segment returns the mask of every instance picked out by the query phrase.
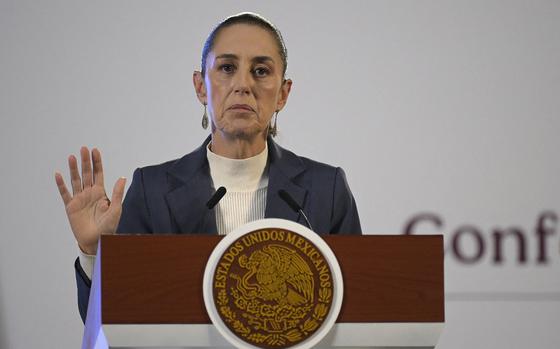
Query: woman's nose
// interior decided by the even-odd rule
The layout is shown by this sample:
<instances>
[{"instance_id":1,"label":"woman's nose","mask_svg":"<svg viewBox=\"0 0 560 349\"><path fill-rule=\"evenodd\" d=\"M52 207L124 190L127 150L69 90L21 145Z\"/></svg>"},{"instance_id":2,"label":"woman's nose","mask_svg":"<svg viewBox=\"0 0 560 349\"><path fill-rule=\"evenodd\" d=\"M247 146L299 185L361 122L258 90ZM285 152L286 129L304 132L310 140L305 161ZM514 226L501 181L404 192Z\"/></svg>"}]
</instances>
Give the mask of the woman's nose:
<instances>
[{"instance_id":1,"label":"woman's nose","mask_svg":"<svg viewBox=\"0 0 560 349\"><path fill-rule=\"evenodd\" d=\"M252 77L250 73L243 73L239 72L236 76L234 80L234 91L237 93L250 93L251 89L251 85Z\"/></svg>"}]
</instances>

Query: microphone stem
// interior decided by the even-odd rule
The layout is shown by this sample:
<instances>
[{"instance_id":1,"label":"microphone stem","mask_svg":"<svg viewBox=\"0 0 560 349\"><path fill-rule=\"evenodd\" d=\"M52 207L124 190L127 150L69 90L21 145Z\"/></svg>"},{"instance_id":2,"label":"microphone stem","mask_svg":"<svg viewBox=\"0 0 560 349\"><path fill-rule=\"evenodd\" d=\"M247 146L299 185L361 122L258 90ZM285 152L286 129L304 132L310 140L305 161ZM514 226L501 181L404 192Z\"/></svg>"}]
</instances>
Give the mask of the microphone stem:
<instances>
[{"instance_id":1,"label":"microphone stem","mask_svg":"<svg viewBox=\"0 0 560 349\"><path fill-rule=\"evenodd\" d=\"M308 226L310 230L314 231L307 217L303 211L303 209L299 209L299 212L303 217L307 224L307 226Z\"/></svg>"}]
</instances>

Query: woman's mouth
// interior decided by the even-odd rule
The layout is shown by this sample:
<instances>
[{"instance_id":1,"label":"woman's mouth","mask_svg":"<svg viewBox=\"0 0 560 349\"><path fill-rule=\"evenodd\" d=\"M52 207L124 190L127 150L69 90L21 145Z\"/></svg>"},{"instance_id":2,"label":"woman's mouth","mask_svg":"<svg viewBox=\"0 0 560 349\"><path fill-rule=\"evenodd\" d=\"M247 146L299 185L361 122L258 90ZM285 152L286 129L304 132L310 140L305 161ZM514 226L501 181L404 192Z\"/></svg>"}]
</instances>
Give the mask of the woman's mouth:
<instances>
[{"instance_id":1,"label":"woman's mouth","mask_svg":"<svg viewBox=\"0 0 560 349\"><path fill-rule=\"evenodd\" d=\"M243 111L245 111L254 112L253 108L250 106L246 104L234 104L228 108L228 110Z\"/></svg>"}]
</instances>

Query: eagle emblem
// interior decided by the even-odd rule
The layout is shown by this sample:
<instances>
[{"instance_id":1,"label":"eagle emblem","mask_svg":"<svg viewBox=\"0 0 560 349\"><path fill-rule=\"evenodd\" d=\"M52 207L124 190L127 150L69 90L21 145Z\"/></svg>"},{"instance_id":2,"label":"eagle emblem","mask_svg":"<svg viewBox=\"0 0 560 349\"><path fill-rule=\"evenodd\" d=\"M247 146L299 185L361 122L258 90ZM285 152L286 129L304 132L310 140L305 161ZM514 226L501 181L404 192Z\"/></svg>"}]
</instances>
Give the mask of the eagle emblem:
<instances>
[{"instance_id":1,"label":"eagle emblem","mask_svg":"<svg viewBox=\"0 0 560 349\"><path fill-rule=\"evenodd\" d=\"M231 275L237 282L237 289L242 297L247 300L256 299L269 303L275 311L274 321L269 323L272 331L276 330L285 331L286 323L281 320L290 318L297 313L297 307L307 305L313 302L313 294L314 282L313 275L309 267L296 251L281 245L270 244L252 253L249 257L242 255L239 259L239 265L248 271L242 277Z\"/></svg>"},{"instance_id":2,"label":"eagle emblem","mask_svg":"<svg viewBox=\"0 0 560 349\"><path fill-rule=\"evenodd\" d=\"M218 264L214 281L215 293L215 300L218 312L231 331L250 343L263 348L283 348L302 341L316 331L324 320L331 306L333 292L331 272L322 255L309 241L290 232L262 231L255 231L232 243Z\"/></svg>"}]
</instances>

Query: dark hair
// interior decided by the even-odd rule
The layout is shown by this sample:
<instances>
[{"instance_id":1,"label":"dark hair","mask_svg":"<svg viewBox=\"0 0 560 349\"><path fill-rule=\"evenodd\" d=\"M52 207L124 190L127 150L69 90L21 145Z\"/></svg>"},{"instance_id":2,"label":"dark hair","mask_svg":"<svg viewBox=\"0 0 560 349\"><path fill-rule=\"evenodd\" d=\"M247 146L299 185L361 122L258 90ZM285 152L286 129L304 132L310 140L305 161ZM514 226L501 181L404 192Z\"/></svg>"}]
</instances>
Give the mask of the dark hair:
<instances>
[{"instance_id":1,"label":"dark hair","mask_svg":"<svg viewBox=\"0 0 560 349\"><path fill-rule=\"evenodd\" d=\"M249 12L244 12L229 17L218 24L211 32L206 40L202 51L201 68L202 75L204 76L206 71L206 60L209 53L213 48L215 39L221 30L227 27L237 24L243 24L254 25L263 28L273 35L277 44L279 52L283 65L283 72L282 76L284 77L287 69L287 50L284 41L280 32L272 23L263 17L257 14Z\"/></svg>"}]
</instances>

